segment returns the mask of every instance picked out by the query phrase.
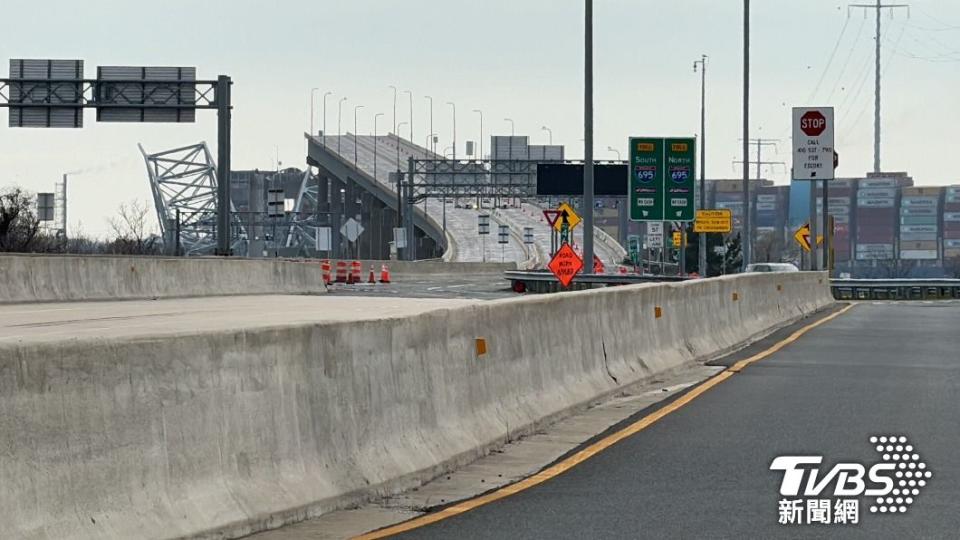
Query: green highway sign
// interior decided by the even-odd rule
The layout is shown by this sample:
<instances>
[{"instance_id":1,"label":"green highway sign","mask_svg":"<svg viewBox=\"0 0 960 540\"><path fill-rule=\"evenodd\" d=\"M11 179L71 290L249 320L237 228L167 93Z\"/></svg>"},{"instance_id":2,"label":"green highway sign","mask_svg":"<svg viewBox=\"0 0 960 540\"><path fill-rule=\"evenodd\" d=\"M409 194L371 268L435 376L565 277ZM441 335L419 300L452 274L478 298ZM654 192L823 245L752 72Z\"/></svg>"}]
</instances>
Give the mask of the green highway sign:
<instances>
[{"instance_id":1,"label":"green highway sign","mask_svg":"<svg viewBox=\"0 0 960 540\"><path fill-rule=\"evenodd\" d=\"M696 142L694 138L655 138L635 137L629 139L629 183L630 219L634 221L693 221L695 217L695 197Z\"/></svg>"},{"instance_id":2,"label":"green highway sign","mask_svg":"<svg viewBox=\"0 0 960 540\"><path fill-rule=\"evenodd\" d=\"M695 150L696 140L692 138L669 138L664 140L665 163L667 168L664 177L665 188L664 215L667 220L688 222L695 220L695 204L694 200L695 184L696 154Z\"/></svg>"},{"instance_id":3,"label":"green highway sign","mask_svg":"<svg viewBox=\"0 0 960 540\"><path fill-rule=\"evenodd\" d=\"M663 138L630 138L629 143L629 153L630 159L629 172L630 176L629 183L630 219L636 221L663 221L663 183L664 165Z\"/></svg>"}]
</instances>

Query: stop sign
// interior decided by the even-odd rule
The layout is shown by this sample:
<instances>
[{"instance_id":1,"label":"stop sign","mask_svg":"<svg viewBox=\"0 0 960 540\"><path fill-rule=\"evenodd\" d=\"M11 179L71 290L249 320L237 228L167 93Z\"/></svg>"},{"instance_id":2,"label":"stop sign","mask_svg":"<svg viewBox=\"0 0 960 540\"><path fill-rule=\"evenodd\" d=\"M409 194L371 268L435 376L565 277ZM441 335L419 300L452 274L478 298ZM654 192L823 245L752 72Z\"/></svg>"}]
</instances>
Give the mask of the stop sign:
<instances>
[{"instance_id":1,"label":"stop sign","mask_svg":"<svg viewBox=\"0 0 960 540\"><path fill-rule=\"evenodd\" d=\"M801 117L800 124L800 128L807 136L816 137L822 134L826 128L826 119L820 111L812 110L807 112Z\"/></svg>"}]
</instances>

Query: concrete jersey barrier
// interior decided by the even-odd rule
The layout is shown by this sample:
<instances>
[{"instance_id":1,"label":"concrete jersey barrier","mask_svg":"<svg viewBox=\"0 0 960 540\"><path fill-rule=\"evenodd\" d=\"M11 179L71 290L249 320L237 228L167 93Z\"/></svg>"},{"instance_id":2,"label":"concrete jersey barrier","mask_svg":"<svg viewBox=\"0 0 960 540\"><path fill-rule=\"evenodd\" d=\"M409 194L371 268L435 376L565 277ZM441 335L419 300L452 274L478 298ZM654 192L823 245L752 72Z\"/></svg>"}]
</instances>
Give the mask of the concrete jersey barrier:
<instances>
[{"instance_id":1,"label":"concrete jersey barrier","mask_svg":"<svg viewBox=\"0 0 960 540\"><path fill-rule=\"evenodd\" d=\"M54 539L106 539L196 537L233 537L303 519L366 499L412 487L482 456L500 444L628 385L715 355L832 303L826 274L815 273L742 275L672 284L640 285L495 301L401 317L330 323L129 340L69 341L32 345L0 344L0 441L0 515L7 538ZM474 339L485 338L488 352L478 357Z\"/></svg>"},{"instance_id":2,"label":"concrete jersey barrier","mask_svg":"<svg viewBox=\"0 0 960 540\"><path fill-rule=\"evenodd\" d=\"M263 259L144 257L121 256L1 255L0 260L0 303L18 303L23 302L136 299L249 294L318 294L326 291L319 265Z\"/></svg>"}]
</instances>

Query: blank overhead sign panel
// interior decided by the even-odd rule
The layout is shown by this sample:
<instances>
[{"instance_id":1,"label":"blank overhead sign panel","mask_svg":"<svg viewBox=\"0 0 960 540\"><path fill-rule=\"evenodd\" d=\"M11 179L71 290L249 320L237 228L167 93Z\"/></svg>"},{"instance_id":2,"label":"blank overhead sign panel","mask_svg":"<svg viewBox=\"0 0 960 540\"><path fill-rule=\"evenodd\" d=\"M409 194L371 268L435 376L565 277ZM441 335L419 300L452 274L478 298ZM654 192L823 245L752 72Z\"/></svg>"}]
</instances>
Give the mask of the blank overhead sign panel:
<instances>
[{"instance_id":1,"label":"blank overhead sign panel","mask_svg":"<svg viewBox=\"0 0 960 540\"><path fill-rule=\"evenodd\" d=\"M578 196L583 195L583 164L575 164L538 163L537 168L537 195L546 196ZM594 164L595 196L627 196L627 166L618 164Z\"/></svg>"},{"instance_id":2,"label":"blank overhead sign panel","mask_svg":"<svg viewBox=\"0 0 960 540\"><path fill-rule=\"evenodd\" d=\"M9 127L43 127L80 128L83 124L83 60L10 59L9 64L9 76L10 82L7 87L9 108Z\"/></svg>"},{"instance_id":3,"label":"blank overhead sign panel","mask_svg":"<svg viewBox=\"0 0 960 540\"><path fill-rule=\"evenodd\" d=\"M158 122L189 123L195 121L197 97L196 92L196 67L147 67L125 66L100 66L97 70L97 120L104 122Z\"/></svg>"}]
</instances>

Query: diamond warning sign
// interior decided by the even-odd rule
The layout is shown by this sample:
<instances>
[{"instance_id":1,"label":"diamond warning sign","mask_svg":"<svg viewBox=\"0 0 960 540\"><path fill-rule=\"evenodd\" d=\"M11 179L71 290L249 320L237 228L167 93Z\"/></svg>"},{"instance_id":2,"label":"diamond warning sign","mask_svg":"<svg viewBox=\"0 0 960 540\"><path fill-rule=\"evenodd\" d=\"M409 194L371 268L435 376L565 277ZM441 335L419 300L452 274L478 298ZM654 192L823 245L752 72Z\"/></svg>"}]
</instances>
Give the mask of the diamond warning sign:
<instances>
[{"instance_id":1,"label":"diamond warning sign","mask_svg":"<svg viewBox=\"0 0 960 540\"><path fill-rule=\"evenodd\" d=\"M583 269L583 261L569 245L564 243L554 256L548 266L551 271L557 278L561 284L565 287L569 286L575 275Z\"/></svg>"}]
</instances>

